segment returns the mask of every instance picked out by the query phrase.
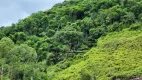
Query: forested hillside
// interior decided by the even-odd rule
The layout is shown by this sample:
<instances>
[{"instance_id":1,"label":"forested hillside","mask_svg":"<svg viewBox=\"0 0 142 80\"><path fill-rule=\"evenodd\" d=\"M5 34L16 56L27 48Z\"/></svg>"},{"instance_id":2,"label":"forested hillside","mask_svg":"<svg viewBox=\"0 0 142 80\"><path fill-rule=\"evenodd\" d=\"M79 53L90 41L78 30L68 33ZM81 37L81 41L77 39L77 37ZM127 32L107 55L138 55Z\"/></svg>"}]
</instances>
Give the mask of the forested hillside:
<instances>
[{"instance_id":1,"label":"forested hillside","mask_svg":"<svg viewBox=\"0 0 142 80\"><path fill-rule=\"evenodd\" d=\"M44 11L40 11L31 15L25 19L21 19L18 23L14 23L10 26L5 26L0 27L0 80L128 80L142 76L142 14L142 0L66 0L62 3L55 4L51 9Z\"/></svg>"}]
</instances>

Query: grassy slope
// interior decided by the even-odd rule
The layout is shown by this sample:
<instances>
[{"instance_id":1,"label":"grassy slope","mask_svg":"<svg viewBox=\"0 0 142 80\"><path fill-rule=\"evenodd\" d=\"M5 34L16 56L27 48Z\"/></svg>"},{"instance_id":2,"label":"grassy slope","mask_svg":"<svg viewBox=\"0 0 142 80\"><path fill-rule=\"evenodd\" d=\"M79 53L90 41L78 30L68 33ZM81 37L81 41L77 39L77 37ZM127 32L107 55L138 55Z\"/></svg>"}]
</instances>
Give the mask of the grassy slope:
<instances>
[{"instance_id":1,"label":"grassy slope","mask_svg":"<svg viewBox=\"0 0 142 80\"><path fill-rule=\"evenodd\" d=\"M97 79L98 80L108 80L118 78L120 78L120 80L126 80L130 78L130 77L141 76L142 74L142 34L141 30L134 31L130 31L125 29L126 30L124 30L120 32L115 32L111 33L106 36L99 39L97 47L91 49L91 50L84 54L84 55L82 58L74 60L74 64L72 61L72 65L64 70L57 69L59 70L55 72L53 69L57 66L51 67L53 68L49 70L48 75L50 78L50 75L55 76L51 78L54 80L80 80L81 74L85 73L90 75L92 77L96 77Z\"/></svg>"}]
</instances>

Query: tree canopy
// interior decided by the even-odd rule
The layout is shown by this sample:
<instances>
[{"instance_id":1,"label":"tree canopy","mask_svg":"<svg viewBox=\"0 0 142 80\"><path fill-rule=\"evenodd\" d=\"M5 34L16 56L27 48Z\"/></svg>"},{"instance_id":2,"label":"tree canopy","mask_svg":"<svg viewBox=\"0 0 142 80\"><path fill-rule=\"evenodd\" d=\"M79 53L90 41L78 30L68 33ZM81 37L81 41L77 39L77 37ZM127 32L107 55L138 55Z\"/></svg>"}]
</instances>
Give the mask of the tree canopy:
<instances>
[{"instance_id":1,"label":"tree canopy","mask_svg":"<svg viewBox=\"0 0 142 80\"><path fill-rule=\"evenodd\" d=\"M137 30L141 31L142 25L142 0L66 0L62 3L55 4L51 9L44 11L39 11L30 15L29 17L20 20L16 23L14 23L10 26L0 27L0 80L44 80L49 79L47 80L52 80L53 76L52 73L57 72L67 68L76 63L81 59L82 62L88 58L83 58L87 51L94 47L98 47L98 41L111 33L117 33L122 32L126 30L140 32ZM86 79L91 80L92 76L88 75L88 71L83 71L80 77L82 80ZM109 47L113 45L114 47L110 49L113 53L113 49L117 48L120 44L111 43L105 45ZM102 47L101 47L100 53L106 50ZM58 66L57 70L54 66ZM111 77L113 75L106 75ZM47 73L51 73L49 76ZM92 78L96 80L96 77ZM53 69L53 71L49 69ZM108 51L105 52L109 53ZM122 43L125 44L125 42ZM63 80L65 79L60 79Z\"/></svg>"}]
</instances>

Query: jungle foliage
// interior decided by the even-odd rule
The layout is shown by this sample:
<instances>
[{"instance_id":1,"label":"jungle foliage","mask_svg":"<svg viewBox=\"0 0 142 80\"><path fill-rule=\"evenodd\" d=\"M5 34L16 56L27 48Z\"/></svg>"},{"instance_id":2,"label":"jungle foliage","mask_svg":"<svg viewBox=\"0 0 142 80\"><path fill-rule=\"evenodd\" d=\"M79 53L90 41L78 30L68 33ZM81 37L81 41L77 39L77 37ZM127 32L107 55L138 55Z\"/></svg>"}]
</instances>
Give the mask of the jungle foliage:
<instances>
[{"instance_id":1,"label":"jungle foliage","mask_svg":"<svg viewBox=\"0 0 142 80\"><path fill-rule=\"evenodd\" d=\"M24 19L19 20L18 23L14 23L10 26L0 27L0 79L3 80L65 80L119 80L128 80L135 77L140 77L142 74L141 60L142 52L142 9L142 0L66 0L62 3L55 4L51 9L45 11L41 11L32 14L28 17Z\"/></svg>"}]
</instances>

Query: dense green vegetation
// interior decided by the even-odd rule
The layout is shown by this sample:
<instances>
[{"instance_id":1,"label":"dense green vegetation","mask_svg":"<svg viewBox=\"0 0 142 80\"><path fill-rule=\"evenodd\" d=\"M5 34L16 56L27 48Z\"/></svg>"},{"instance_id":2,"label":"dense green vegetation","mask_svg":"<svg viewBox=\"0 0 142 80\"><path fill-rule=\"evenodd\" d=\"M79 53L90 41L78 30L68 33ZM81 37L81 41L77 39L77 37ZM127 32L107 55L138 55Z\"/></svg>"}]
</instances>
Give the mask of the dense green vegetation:
<instances>
[{"instance_id":1,"label":"dense green vegetation","mask_svg":"<svg viewBox=\"0 0 142 80\"><path fill-rule=\"evenodd\" d=\"M46 11L41 11L34 13L30 16L26 18L18 21L19 22L6 27L0 27L0 80L129 80L129 79L142 76L142 59L142 21L142 0L80 0L67 0L62 3L59 3L55 5L50 9Z\"/></svg>"},{"instance_id":2,"label":"dense green vegetation","mask_svg":"<svg viewBox=\"0 0 142 80\"><path fill-rule=\"evenodd\" d=\"M48 76L54 76L48 79L51 80L49 79L58 80L129 80L134 77L141 77L142 73L142 66L141 68L142 62L141 64L142 60L142 34L141 30L135 31L122 30L124 31L111 33L104 37L100 38L97 44L98 46L94 48L93 48L83 55L82 58L80 58L70 61L72 62L67 61L63 63L65 64L60 64L60 63L48 69L50 73L48 73ZM64 66L68 65L71 64L70 68L65 69L61 67Z\"/></svg>"}]
</instances>

